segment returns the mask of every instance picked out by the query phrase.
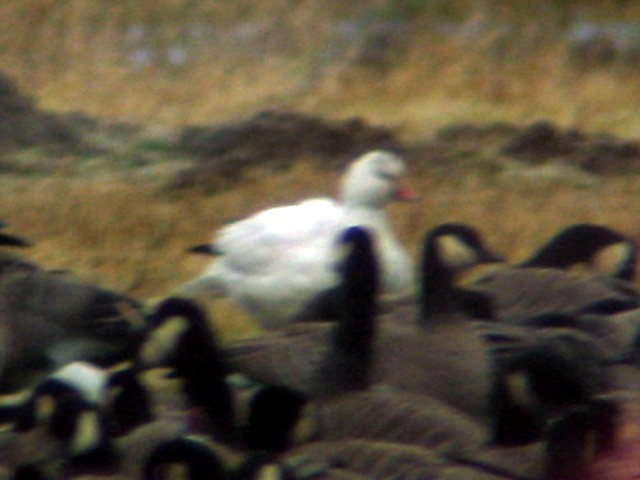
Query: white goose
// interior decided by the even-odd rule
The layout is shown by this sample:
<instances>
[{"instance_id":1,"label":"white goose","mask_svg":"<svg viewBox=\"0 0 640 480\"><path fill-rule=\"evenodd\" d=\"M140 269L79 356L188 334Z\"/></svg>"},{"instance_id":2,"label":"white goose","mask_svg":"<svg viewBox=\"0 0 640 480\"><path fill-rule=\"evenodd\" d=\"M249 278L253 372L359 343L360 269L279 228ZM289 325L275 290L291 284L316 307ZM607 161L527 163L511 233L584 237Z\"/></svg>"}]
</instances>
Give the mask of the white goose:
<instances>
[{"instance_id":1,"label":"white goose","mask_svg":"<svg viewBox=\"0 0 640 480\"><path fill-rule=\"evenodd\" d=\"M384 210L385 206L393 200L411 200L417 197L406 181L406 166L398 156L386 151L371 151L353 162L343 178L339 201L328 198L310 199L297 204L269 209L229 225L217 232L212 243L192 248L192 252L207 253L218 256L202 276L181 287L180 293L189 295L207 293L229 296L245 308L266 328L276 328L296 319L319 294L335 286L338 280L336 269L338 254L335 244L338 235L344 228L354 225L366 226L375 233L376 246L382 267L382 293L395 298L412 293L414 276L412 261L392 232Z\"/></svg>"}]
</instances>

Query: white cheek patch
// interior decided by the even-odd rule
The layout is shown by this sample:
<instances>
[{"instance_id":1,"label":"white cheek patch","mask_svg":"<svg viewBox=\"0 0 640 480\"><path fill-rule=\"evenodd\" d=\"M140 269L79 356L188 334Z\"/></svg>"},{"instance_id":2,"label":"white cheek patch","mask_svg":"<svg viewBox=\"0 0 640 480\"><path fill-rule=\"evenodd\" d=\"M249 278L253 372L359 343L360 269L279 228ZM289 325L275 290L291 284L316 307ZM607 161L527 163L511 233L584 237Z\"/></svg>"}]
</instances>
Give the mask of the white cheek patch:
<instances>
[{"instance_id":1,"label":"white cheek patch","mask_svg":"<svg viewBox=\"0 0 640 480\"><path fill-rule=\"evenodd\" d=\"M509 398L521 406L530 406L536 403L535 395L533 394L527 374L523 371L517 371L506 376L504 381L509 394Z\"/></svg>"},{"instance_id":2,"label":"white cheek patch","mask_svg":"<svg viewBox=\"0 0 640 480\"><path fill-rule=\"evenodd\" d=\"M81 414L78 421L75 433L71 442L70 449L72 455L77 455L85 453L98 446L100 439L100 428L97 411L89 411Z\"/></svg>"},{"instance_id":3,"label":"white cheek patch","mask_svg":"<svg viewBox=\"0 0 640 480\"><path fill-rule=\"evenodd\" d=\"M449 269L455 271L467 268L476 264L478 260L478 256L476 250L462 241L456 235L444 235L437 238L437 248L441 259Z\"/></svg>"},{"instance_id":4,"label":"white cheek patch","mask_svg":"<svg viewBox=\"0 0 640 480\"><path fill-rule=\"evenodd\" d=\"M187 465L182 463L174 462L176 463L170 463L162 464L163 468L162 470L163 472L161 478L176 480L185 480L189 478L189 469Z\"/></svg>"},{"instance_id":5,"label":"white cheek patch","mask_svg":"<svg viewBox=\"0 0 640 480\"><path fill-rule=\"evenodd\" d=\"M290 434L291 443L296 444L301 444L310 441L316 437L320 429L319 410L317 406L313 404L308 404L303 411L301 417L295 425L293 430Z\"/></svg>"},{"instance_id":6,"label":"white cheek patch","mask_svg":"<svg viewBox=\"0 0 640 480\"><path fill-rule=\"evenodd\" d=\"M280 480L283 478L281 468L276 464L268 464L263 466L258 473L257 478L259 480Z\"/></svg>"},{"instance_id":7,"label":"white cheek patch","mask_svg":"<svg viewBox=\"0 0 640 480\"><path fill-rule=\"evenodd\" d=\"M618 242L620 243L613 244L599 251L589 263L592 269L604 275L613 275L617 273L620 266L630 261L632 253L632 246L626 242Z\"/></svg>"},{"instance_id":8,"label":"white cheek patch","mask_svg":"<svg viewBox=\"0 0 640 480\"><path fill-rule=\"evenodd\" d=\"M181 317L174 317L163 322L163 324L153 330L142 347L140 357L145 366L149 367L161 365L175 348L180 335L186 331L189 325L187 320Z\"/></svg>"},{"instance_id":9,"label":"white cheek patch","mask_svg":"<svg viewBox=\"0 0 640 480\"><path fill-rule=\"evenodd\" d=\"M55 407L55 401L53 397L49 395L44 395L38 397L35 401L35 418L38 423L44 422L49 420L53 414Z\"/></svg>"},{"instance_id":10,"label":"white cheek patch","mask_svg":"<svg viewBox=\"0 0 640 480\"><path fill-rule=\"evenodd\" d=\"M0 408L16 407L25 403L29 398L32 392L31 390L27 389L15 393L3 395L0 396Z\"/></svg>"},{"instance_id":11,"label":"white cheek patch","mask_svg":"<svg viewBox=\"0 0 640 480\"><path fill-rule=\"evenodd\" d=\"M85 362L77 361L66 366L54 373L51 378L61 380L68 384L76 387L82 394L87 401L97 405L102 401L107 380L107 373L91 364Z\"/></svg>"}]
</instances>

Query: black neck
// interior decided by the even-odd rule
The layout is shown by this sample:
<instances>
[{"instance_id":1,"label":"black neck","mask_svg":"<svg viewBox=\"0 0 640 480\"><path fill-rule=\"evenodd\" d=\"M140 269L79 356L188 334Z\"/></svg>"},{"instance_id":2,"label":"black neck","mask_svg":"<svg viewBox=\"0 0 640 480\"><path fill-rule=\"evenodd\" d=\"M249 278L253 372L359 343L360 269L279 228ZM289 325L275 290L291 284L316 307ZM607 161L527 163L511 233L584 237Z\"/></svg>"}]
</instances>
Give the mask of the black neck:
<instances>
[{"instance_id":1,"label":"black neck","mask_svg":"<svg viewBox=\"0 0 640 480\"><path fill-rule=\"evenodd\" d=\"M195 407L201 408L207 415L213 429L219 438L224 441L230 440L234 435L235 414L233 404L233 396L226 381L226 376L230 373L217 339L204 320L194 322L192 318L192 326L181 341L174 359L174 367L178 376L184 379L184 391L190 403Z\"/></svg>"},{"instance_id":2,"label":"black neck","mask_svg":"<svg viewBox=\"0 0 640 480\"><path fill-rule=\"evenodd\" d=\"M334 329L332 348L329 356L330 364L329 368L333 383L339 388L363 388L367 384L371 355L372 345L376 331L377 298L379 278L378 267L371 243L366 242L352 249L343 267L343 279L338 291L339 302L342 307L340 317Z\"/></svg>"},{"instance_id":3,"label":"black neck","mask_svg":"<svg viewBox=\"0 0 640 480\"><path fill-rule=\"evenodd\" d=\"M235 418L232 394L226 380L229 371L227 363L215 333L204 311L190 300L181 298L172 298L164 301L154 316L153 325L160 325L164 320L173 316L180 316L188 321L188 328L180 335L168 365L174 369L176 376L184 381L184 391L191 406L202 409L206 413L212 429L220 440L226 441L234 437Z\"/></svg>"},{"instance_id":4,"label":"black neck","mask_svg":"<svg viewBox=\"0 0 640 480\"><path fill-rule=\"evenodd\" d=\"M438 255L437 249L435 245L435 240L427 242L423 255L421 286L421 321L426 324L430 324L430 320L440 315L455 313L458 309L458 304L456 290L454 282L454 275L442 262Z\"/></svg>"}]
</instances>

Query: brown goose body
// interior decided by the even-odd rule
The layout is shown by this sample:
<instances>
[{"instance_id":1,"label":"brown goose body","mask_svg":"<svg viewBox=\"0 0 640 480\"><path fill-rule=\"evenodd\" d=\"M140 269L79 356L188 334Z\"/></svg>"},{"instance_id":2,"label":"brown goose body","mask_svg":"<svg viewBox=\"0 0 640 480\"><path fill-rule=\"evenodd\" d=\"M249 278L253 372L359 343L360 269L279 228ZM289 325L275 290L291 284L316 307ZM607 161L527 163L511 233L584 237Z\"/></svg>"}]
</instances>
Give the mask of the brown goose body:
<instances>
[{"instance_id":1,"label":"brown goose body","mask_svg":"<svg viewBox=\"0 0 640 480\"><path fill-rule=\"evenodd\" d=\"M608 427L602 425L597 409L592 411L584 407L577 407L556 419L549 427L543 440L517 447L505 447L482 444L461 450L453 449L431 448L427 446L388 439L359 438L355 436L327 440L323 439L302 445L288 452L285 456L305 456L307 461L322 462L329 472L344 471L379 479L406 478L425 478L447 480L471 478L475 479L546 480L587 478L599 454L613 447L612 439L606 432ZM440 438L441 447L450 441L445 435ZM441 418L442 425L446 425L450 419ZM472 430L463 429L457 435L461 435ZM369 420L380 425L385 420L377 422L373 418ZM432 438L438 438L437 432Z\"/></svg>"},{"instance_id":2,"label":"brown goose body","mask_svg":"<svg viewBox=\"0 0 640 480\"><path fill-rule=\"evenodd\" d=\"M490 295L493 301L496 317L501 320L519 319L552 312L558 314L574 314L604 311L630 310L640 306L640 297L634 287L626 282L585 272L573 272L550 268L528 268L504 267L489 273L472 283L473 289Z\"/></svg>"},{"instance_id":3,"label":"brown goose body","mask_svg":"<svg viewBox=\"0 0 640 480\"><path fill-rule=\"evenodd\" d=\"M492 384L491 377L492 360L484 342L473 330L457 324L458 320L453 319L451 324L429 330L416 325L383 324L378 326L378 332L372 346L373 356L367 380L372 384L384 384L410 392L426 394L450 403L464 411L483 418L487 416L487 401ZM333 324L296 325L291 331L278 332L230 346L226 351L231 369L242 373L259 382L285 385L312 398L330 395L335 392L331 377L324 375L319 367L330 350L329 345Z\"/></svg>"},{"instance_id":4,"label":"brown goose body","mask_svg":"<svg viewBox=\"0 0 640 480\"><path fill-rule=\"evenodd\" d=\"M306 421L312 425L310 438L315 441L337 441L356 438L376 441L419 446L446 457L458 457L481 447L491 440L488 429L457 409L425 395L409 393L385 386L378 386L365 391L354 392L313 403Z\"/></svg>"},{"instance_id":5,"label":"brown goose body","mask_svg":"<svg viewBox=\"0 0 640 480\"><path fill-rule=\"evenodd\" d=\"M0 389L7 391L25 386L33 374L36 378L68 362L76 360L88 360L104 364L115 363L134 353L142 337L141 303L120 293L78 280L70 276L41 271L21 270L0 275L0 309L2 316L0 328L5 364L0 377Z\"/></svg>"},{"instance_id":6,"label":"brown goose body","mask_svg":"<svg viewBox=\"0 0 640 480\"><path fill-rule=\"evenodd\" d=\"M371 353L367 367L367 383L372 384L385 384L401 390L429 395L484 420L489 419L488 402L493 380L493 361L484 341L466 322L451 297L452 284L448 268L437 263L440 247L453 249L463 262L477 263L485 258L493 260L479 245L475 245L468 230L455 225L440 227L429 234L425 243L423 282L430 293L424 295L419 315L410 322L377 321L373 318L359 321L367 324L370 330L375 322L375 332L368 347ZM286 385L311 397L320 397L332 394L334 378L321 367L331 355L333 331L338 325L327 323L296 326L251 340L232 344L227 351L231 367L260 382ZM355 327L350 333L356 338L361 335ZM471 246L465 243L467 237L457 238L466 234L470 236Z\"/></svg>"}]
</instances>

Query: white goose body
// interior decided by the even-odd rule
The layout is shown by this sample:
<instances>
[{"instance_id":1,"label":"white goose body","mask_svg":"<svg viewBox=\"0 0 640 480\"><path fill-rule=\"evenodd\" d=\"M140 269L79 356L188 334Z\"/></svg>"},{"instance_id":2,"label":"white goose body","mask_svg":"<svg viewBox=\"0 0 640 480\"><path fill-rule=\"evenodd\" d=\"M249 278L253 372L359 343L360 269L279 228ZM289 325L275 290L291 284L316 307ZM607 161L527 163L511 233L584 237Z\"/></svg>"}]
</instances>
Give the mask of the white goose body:
<instances>
[{"instance_id":1,"label":"white goose body","mask_svg":"<svg viewBox=\"0 0 640 480\"><path fill-rule=\"evenodd\" d=\"M279 327L291 321L302 311L316 295L335 286L339 278L336 266L339 255L336 248L337 235L348 226L358 225L368 227L375 235L376 248L381 261L383 293L392 296L401 296L411 293L414 275L412 263L408 255L394 235L387 220L384 208L391 200L410 198L400 183L405 175L405 166L401 159L391 153L375 151L365 155L352 164L344 178L340 201L327 198L310 199L297 204L269 209L227 226L215 234L212 247L219 256L201 277L186 285L182 292L206 290L231 297L253 314L265 328Z\"/></svg>"}]
</instances>

